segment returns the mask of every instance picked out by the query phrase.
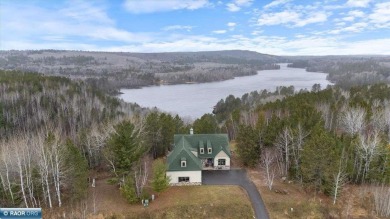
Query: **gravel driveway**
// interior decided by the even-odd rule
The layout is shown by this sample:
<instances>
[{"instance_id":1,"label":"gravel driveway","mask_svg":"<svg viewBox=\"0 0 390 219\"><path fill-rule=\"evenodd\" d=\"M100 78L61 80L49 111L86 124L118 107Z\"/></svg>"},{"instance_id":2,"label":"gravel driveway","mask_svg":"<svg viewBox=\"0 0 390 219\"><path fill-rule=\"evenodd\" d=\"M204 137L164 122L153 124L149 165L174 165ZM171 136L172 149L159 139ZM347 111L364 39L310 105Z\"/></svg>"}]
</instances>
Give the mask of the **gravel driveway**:
<instances>
[{"instance_id":1,"label":"gravel driveway","mask_svg":"<svg viewBox=\"0 0 390 219\"><path fill-rule=\"evenodd\" d=\"M256 187L253 183L247 176L246 171L241 169L233 169L235 170L223 171L224 170L219 171L215 171L211 170L202 172L202 184L207 185L238 185L245 189L248 194L256 215L256 219L269 219L267 211L263 201Z\"/></svg>"}]
</instances>

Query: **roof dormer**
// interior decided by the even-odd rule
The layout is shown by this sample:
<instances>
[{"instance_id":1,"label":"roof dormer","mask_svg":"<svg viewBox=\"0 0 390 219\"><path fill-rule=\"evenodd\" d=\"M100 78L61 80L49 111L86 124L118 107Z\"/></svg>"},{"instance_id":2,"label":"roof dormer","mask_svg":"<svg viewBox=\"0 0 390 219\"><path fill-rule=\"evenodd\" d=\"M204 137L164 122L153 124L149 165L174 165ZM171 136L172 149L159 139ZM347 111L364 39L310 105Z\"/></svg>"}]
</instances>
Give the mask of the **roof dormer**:
<instances>
[{"instance_id":1,"label":"roof dormer","mask_svg":"<svg viewBox=\"0 0 390 219\"><path fill-rule=\"evenodd\" d=\"M210 141L208 139L207 142L207 152L208 154L212 154L212 146Z\"/></svg>"},{"instance_id":2,"label":"roof dormer","mask_svg":"<svg viewBox=\"0 0 390 219\"><path fill-rule=\"evenodd\" d=\"M187 166L186 163L186 159L187 158L183 157L181 159L181 167L186 167Z\"/></svg>"},{"instance_id":3,"label":"roof dormer","mask_svg":"<svg viewBox=\"0 0 390 219\"><path fill-rule=\"evenodd\" d=\"M200 154L204 154L205 152L204 144L203 141L199 141L199 152Z\"/></svg>"}]
</instances>

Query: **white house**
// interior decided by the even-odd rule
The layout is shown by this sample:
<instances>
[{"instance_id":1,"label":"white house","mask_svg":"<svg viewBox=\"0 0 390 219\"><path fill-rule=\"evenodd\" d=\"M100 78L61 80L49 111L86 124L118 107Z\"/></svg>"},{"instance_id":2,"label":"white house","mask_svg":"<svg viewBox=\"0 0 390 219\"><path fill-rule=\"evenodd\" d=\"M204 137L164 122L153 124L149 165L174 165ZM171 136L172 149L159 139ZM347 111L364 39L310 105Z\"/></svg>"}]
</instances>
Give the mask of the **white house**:
<instances>
[{"instance_id":1,"label":"white house","mask_svg":"<svg viewBox=\"0 0 390 219\"><path fill-rule=\"evenodd\" d=\"M174 146L173 151L169 154L167 159L168 165L167 174L170 178L170 184L174 185L193 184L198 185L202 184L202 170L230 170L230 159L231 155L230 153L228 136L225 134L193 134L192 129L190 134L178 134L174 136Z\"/></svg>"}]
</instances>

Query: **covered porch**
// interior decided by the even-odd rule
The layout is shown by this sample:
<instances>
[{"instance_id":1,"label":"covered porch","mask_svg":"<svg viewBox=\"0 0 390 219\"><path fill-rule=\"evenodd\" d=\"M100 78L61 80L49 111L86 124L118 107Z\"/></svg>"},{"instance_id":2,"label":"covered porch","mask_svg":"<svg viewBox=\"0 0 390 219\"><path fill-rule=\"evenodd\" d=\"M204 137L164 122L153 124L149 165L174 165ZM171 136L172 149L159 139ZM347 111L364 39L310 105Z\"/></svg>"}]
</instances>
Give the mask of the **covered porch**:
<instances>
[{"instance_id":1,"label":"covered porch","mask_svg":"<svg viewBox=\"0 0 390 219\"><path fill-rule=\"evenodd\" d=\"M230 168L230 161L229 159L229 163L226 162L226 158L219 159L211 158L204 158L206 159L202 159L202 170L229 170ZM216 162L218 163L215 163Z\"/></svg>"}]
</instances>

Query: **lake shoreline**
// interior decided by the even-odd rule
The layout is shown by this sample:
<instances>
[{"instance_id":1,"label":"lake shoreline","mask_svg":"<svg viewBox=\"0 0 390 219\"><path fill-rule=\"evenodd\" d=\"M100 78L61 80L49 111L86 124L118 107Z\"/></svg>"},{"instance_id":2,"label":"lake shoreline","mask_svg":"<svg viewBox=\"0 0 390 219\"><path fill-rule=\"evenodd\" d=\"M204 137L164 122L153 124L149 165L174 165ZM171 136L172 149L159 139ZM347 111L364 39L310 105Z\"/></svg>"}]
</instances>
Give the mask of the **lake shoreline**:
<instances>
[{"instance_id":1,"label":"lake shoreline","mask_svg":"<svg viewBox=\"0 0 390 219\"><path fill-rule=\"evenodd\" d=\"M258 71L256 75L237 77L233 79L215 82L168 85L157 85L145 87L138 89L121 89L122 94L117 96L126 102L134 102L143 107L156 107L166 112L175 113L183 117L190 117L194 119L201 117L204 113L212 113L213 107L219 101L230 95L234 95L236 97L240 97L246 93L262 90L275 91L277 87L283 86L288 87L293 85L296 92L302 89L310 90L314 84L320 84L323 89L332 83L326 79L328 74L324 73L316 73L308 72L304 69L293 68L289 68L283 63L280 70L266 70Z\"/></svg>"}]
</instances>

